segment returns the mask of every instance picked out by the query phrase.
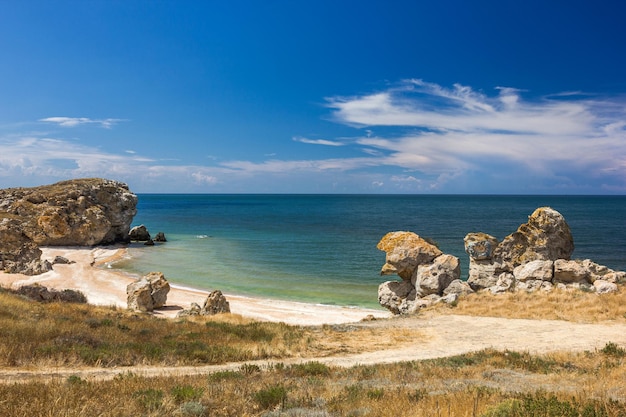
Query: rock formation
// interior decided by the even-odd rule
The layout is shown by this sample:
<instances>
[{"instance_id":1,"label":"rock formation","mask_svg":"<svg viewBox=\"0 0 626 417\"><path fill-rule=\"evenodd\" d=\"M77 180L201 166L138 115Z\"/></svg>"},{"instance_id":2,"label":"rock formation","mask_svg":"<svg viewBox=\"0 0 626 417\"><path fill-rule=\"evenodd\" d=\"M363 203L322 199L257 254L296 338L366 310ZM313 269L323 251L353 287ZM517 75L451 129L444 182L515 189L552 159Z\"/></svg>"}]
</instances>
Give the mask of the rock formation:
<instances>
[{"instance_id":1,"label":"rock formation","mask_svg":"<svg viewBox=\"0 0 626 417\"><path fill-rule=\"evenodd\" d=\"M141 224L143 225L133 227L130 231L129 234L129 239L132 241L149 241L151 238L151 236L145 225Z\"/></svg>"},{"instance_id":2,"label":"rock formation","mask_svg":"<svg viewBox=\"0 0 626 417\"><path fill-rule=\"evenodd\" d=\"M380 285L378 293L379 303L395 314L409 314L428 304L442 299L444 292L452 283L460 278L460 268L458 258L441 252L436 246L413 232L400 231L391 232L384 236L378 244L376 248L386 252L386 261L381 270L381 275L397 274L403 280L386 282ZM455 295L446 294L446 300L452 301L456 300Z\"/></svg>"},{"instance_id":3,"label":"rock formation","mask_svg":"<svg viewBox=\"0 0 626 417\"><path fill-rule=\"evenodd\" d=\"M166 304L167 296L170 290L170 286L164 276L161 272L152 272L136 281L129 284L126 289L127 295L127 309L135 311L150 312L157 308L161 308Z\"/></svg>"},{"instance_id":4,"label":"rock formation","mask_svg":"<svg viewBox=\"0 0 626 417\"><path fill-rule=\"evenodd\" d=\"M592 291L607 292L617 289L616 284L626 280L626 272L617 272L588 260L570 260L575 245L568 224L559 212L549 207L542 207L537 209L530 215L527 223L523 224L513 233L506 237L500 242L494 237L484 233L469 233L464 239L466 251L470 258L468 283L474 291L487 290L493 293L519 290L532 291L541 289L548 291L554 288L576 287Z\"/></svg>"},{"instance_id":5,"label":"rock formation","mask_svg":"<svg viewBox=\"0 0 626 417\"><path fill-rule=\"evenodd\" d=\"M0 190L0 220L3 237L0 241L0 264L6 271L30 274L38 274L51 269L40 261L37 246L89 246L127 241L131 222L136 213L137 196L130 192L126 184L110 180L91 178L65 181L50 185L30 188L12 188Z\"/></svg>"},{"instance_id":6,"label":"rock formation","mask_svg":"<svg viewBox=\"0 0 626 417\"><path fill-rule=\"evenodd\" d=\"M396 274L403 280L385 282L379 286L378 295L380 304L396 314L409 314L438 301L453 303L460 296L483 290L493 292L551 290L555 288L579 288L601 294L617 291L617 284L626 283L626 272L612 270L589 260L570 260L575 245L568 224L559 212L549 207L540 207L531 214L528 221L500 242L493 236L480 232L467 234L464 240L465 251L470 257L468 281L461 281L458 259L451 255L444 254L435 246L411 232L390 232L378 243L378 248L386 252L386 262L382 268L381 275Z\"/></svg>"},{"instance_id":7,"label":"rock formation","mask_svg":"<svg viewBox=\"0 0 626 417\"><path fill-rule=\"evenodd\" d=\"M61 291L45 287L38 284L31 285L25 285L15 290L15 293L26 297L32 300L40 302L56 302L54 301L70 303L87 303L87 299L83 293L76 290L66 289Z\"/></svg>"},{"instance_id":8,"label":"rock formation","mask_svg":"<svg viewBox=\"0 0 626 417\"><path fill-rule=\"evenodd\" d=\"M181 310L177 315L177 317L183 317L203 315L212 315L224 313L230 313L230 304L220 290L213 290L207 297L201 308L197 303L192 303L189 309Z\"/></svg>"}]
</instances>

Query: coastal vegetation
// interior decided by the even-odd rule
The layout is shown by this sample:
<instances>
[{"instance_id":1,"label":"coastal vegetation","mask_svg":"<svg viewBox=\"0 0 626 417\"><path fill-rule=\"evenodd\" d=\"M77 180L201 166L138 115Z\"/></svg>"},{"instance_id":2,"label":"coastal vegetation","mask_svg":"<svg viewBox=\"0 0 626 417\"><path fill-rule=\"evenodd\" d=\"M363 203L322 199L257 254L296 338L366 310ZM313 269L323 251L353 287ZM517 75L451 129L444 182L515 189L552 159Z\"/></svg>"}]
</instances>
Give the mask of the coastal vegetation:
<instances>
[{"instance_id":1,"label":"coastal vegetation","mask_svg":"<svg viewBox=\"0 0 626 417\"><path fill-rule=\"evenodd\" d=\"M351 325L306 327L251 321L229 314L193 320L174 320L83 304L37 303L6 291L0 291L0 370L52 371L58 367L76 369L76 373L47 379L5 379L0 386L0 414L7 415L123 416L127 415L232 416L512 416L621 416L626 414L626 347L609 342L601 349L577 353L559 352L544 355L487 349L439 359L366 366L336 367L317 361L289 363L290 357L317 357L395 347L419 337L419 332L405 329ZM575 291L560 291L546 294L475 295L462 299L456 306L444 305L428 308L423 314L463 314L528 318L548 318L581 322L626 320L623 293L603 295ZM211 373L150 377L140 375L141 366L174 366L228 363L240 363ZM126 370L105 378L80 372L86 367L104 369L123 366ZM268 359L262 366L258 359Z\"/></svg>"}]
</instances>

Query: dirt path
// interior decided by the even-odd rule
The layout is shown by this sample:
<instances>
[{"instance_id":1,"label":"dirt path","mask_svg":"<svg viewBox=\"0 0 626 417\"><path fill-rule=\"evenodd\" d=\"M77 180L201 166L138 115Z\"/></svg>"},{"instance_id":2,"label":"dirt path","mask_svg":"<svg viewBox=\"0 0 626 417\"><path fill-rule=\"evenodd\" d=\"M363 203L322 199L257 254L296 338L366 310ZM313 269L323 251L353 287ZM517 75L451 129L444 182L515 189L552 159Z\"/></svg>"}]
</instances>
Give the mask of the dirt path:
<instances>
[{"instance_id":1,"label":"dirt path","mask_svg":"<svg viewBox=\"0 0 626 417\"><path fill-rule=\"evenodd\" d=\"M626 324L584 324L550 320L533 320L462 316L458 315L421 315L417 317L375 321L348 325L353 328L364 327L372 328L393 327L418 330L422 337L400 347L356 354L342 355L317 358L313 357L272 360L248 361L244 363L257 365L262 368L275 363L291 364L316 361L335 366L348 367L352 366L428 359L451 356L489 348L522 352L543 353L558 351L592 351L600 349L610 342L626 347ZM239 369L243 363L230 363L219 365L168 367L153 366L149 367L91 368L74 369L68 368L54 368L38 370L22 370L0 369L0 382L7 383L42 380L65 379L73 375L86 379L100 380L111 379L120 374L130 373L140 376L168 376L205 374L219 371Z\"/></svg>"}]
</instances>

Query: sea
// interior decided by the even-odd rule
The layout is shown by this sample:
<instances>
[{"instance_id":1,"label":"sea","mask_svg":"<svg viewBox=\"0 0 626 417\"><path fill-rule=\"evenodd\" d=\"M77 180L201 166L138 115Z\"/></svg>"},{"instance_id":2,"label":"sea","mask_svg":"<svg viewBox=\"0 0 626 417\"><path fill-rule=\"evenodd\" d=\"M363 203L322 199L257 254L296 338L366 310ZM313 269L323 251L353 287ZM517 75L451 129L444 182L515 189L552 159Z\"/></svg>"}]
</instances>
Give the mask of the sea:
<instances>
[{"instance_id":1,"label":"sea","mask_svg":"<svg viewBox=\"0 0 626 417\"><path fill-rule=\"evenodd\" d=\"M561 213L570 227L576 245L572 259L588 259L616 270L626 270L626 196L432 195L285 195L139 194L138 212L132 225L145 225L153 236L159 231L165 234L168 242L151 246L135 243L129 246L129 257L111 267L138 276L160 270L171 283L204 290L218 289L228 294L331 305L377 308L377 288L382 282L398 278L393 276L380 276L380 270L385 261L385 253L375 247L385 234L392 231L411 231L435 241L441 250L460 258L462 279L467 279L469 259L464 250L463 238L469 232L485 232L501 240L528 220L528 216L538 207L549 206Z\"/></svg>"}]
</instances>

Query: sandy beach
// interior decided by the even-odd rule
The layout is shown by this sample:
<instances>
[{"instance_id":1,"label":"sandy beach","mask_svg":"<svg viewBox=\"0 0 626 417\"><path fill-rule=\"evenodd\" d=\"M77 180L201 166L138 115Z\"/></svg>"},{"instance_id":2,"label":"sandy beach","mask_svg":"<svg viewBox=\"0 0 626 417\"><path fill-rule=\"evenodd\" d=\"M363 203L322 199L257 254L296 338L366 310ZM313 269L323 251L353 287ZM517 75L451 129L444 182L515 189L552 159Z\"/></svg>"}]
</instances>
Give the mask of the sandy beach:
<instances>
[{"instance_id":1,"label":"sandy beach","mask_svg":"<svg viewBox=\"0 0 626 417\"><path fill-rule=\"evenodd\" d=\"M69 264L55 264L53 270L43 274L34 276L0 273L0 286L7 288L16 288L23 285L38 283L49 288L79 290L86 296L90 304L126 308L126 286L136 278L111 269L111 264L123 257L127 256L126 250L122 247L42 247L42 258L51 261L57 256L62 256L75 263ZM266 321L283 322L296 325L315 325L357 322L370 315L379 318L389 317L390 313L380 310L312 304L225 294L230 304L231 312L249 318ZM202 305L209 292L178 285L174 282L170 282L171 287L165 307L154 312L157 316L173 318L182 308L188 308L192 302Z\"/></svg>"}]
</instances>

